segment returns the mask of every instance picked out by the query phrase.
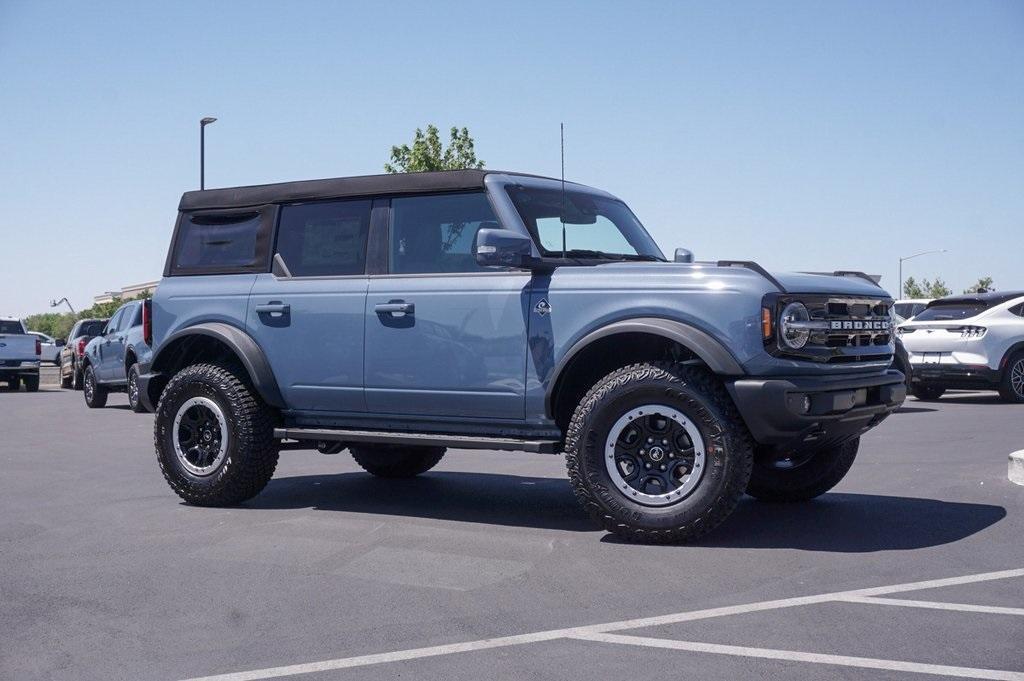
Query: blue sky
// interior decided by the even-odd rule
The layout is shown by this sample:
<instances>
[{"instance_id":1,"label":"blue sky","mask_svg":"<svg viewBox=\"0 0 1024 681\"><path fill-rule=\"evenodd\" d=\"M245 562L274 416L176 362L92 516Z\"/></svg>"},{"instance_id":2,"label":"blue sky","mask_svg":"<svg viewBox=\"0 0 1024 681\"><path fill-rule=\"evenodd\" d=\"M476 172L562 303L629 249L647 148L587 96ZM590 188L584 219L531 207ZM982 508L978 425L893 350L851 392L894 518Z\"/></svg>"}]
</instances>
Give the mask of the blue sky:
<instances>
[{"instance_id":1,"label":"blue sky","mask_svg":"<svg viewBox=\"0 0 1024 681\"><path fill-rule=\"evenodd\" d=\"M958 292L984 274L994 276L998 288L1024 288L1024 2L849 2L713 3L581 2L255 3L207 2L55 3L0 1L0 314L23 315L48 309L48 300L67 295L77 307L87 306L95 293L160 276L179 194L198 185L198 118L219 117L207 133L207 184L211 187L380 172L391 147L427 124L469 126L487 167L558 174L558 123L566 122L567 177L609 190L627 200L665 251L684 245L702 259L756 259L771 270L859 269L880 274L895 293L897 257L936 247L950 252L906 262L904 275L944 278Z\"/></svg>"}]
</instances>

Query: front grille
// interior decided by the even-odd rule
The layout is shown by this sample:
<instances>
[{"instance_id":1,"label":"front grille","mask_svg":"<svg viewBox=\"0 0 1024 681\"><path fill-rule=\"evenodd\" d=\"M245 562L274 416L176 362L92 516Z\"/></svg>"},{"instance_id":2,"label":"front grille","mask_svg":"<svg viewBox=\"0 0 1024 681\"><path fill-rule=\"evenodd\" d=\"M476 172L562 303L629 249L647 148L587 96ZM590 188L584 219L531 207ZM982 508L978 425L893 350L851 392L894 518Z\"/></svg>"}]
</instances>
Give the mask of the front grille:
<instances>
[{"instance_id":1,"label":"front grille","mask_svg":"<svg viewBox=\"0 0 1024 681\"><path fill-rule=\"evenodd\" d=\"M772 353L820 362L842 364L886 361L891 360L893 332L890 314L891 299L837 296L813 294L786 294L781 296L774 296L767 302L775 306L777 316L788 303L800 302L807 308L812 328L806 345L799 350L793 350L778 342Z\"/></svg>"}]
</instances>

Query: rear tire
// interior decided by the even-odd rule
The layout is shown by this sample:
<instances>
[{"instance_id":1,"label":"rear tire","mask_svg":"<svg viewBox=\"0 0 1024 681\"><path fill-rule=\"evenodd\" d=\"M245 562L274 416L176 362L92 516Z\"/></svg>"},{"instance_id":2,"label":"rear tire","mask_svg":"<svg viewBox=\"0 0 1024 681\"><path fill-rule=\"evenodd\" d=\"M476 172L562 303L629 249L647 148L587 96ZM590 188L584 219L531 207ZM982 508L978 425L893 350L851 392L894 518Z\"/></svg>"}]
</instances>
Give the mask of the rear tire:
<instances>
[{"instance_id":1,"label":"rear tire","mask_svg":"<svg viewBox=\"0 0 1024 681\"><path fill-rule=\"evenodd\" d=\"M20 390L21 382L21 378L17 376L8 380L8 389L11 391L16 392Z\"/></svg>"},{"instance_id":2,"label":"rear tire","mask_svg":"<svg viewBox=\"0 0 1024 681\"><path fill-rule=\"evenodd\" d=\"M40 382L40 378L38 374L34 376L28 376L24 377L23 381L27 392L37 392L39 388Z\"/></svg>"},{"instance_id":3,"label":"rear tire","mask_svg":"<svg viewBox=\"0 0 1024 681\"><path fill-rule=\"evenodd\" d=\"M101 408L105 407L108 396L108 390L97 382L94 367L90 364L85 367L83 379L83 390L85 403L90 408Z\"/></svg>"},{"instance_id":4,"label":"rear tire","mask_svg":"<svg viewBox=\"0 0 1024 681\"><path fill-rule=\"evenodd\" d=\"M859 447L859 436L841 444L831 446L816 452L807 460L792 467L785 467L755 460L752 475L746 493L762 501L781 502L798 502L810 500L829 491L843 479L854 463Z\"/></svg>"},{"instance_id":5,"label":"rear tire","mask_svg":"<svg viewBox=\"0 0 1024 681\"><path fill-rule=\"evenodd\" d=\"M932 386L923 386L919 385L911 388L911 394L920 401L934 401L939 399L945 392L945 388Z\"/></svg>"},{"instance_id":6,"label":"rear tire","mask_svg":"<svg viewBox=\"0 0 1024 681\"><path fill-rule=\"evenodd\" d=\"M144 413L147 411L141 401L140 396L138 380L139 376L138 371L138 364L134 364L128 369L126 388L130 409L136 413Z\"/></svg>"},{"instance_id":7,"label":"rear tire","mask_svg":"<svg viewBox=\"0 0 1024 681\"><path fill-rule=\"evenodd\" d=\"M1003 400L1013 403L1024 403L1024 351L1011 357L1004 371L1000 384L999 392Z\"/></svg>"},{"instance_id":8,"label":"rear tire","mask_svg":"<svg viewBox=\"0 0 1024 681\"><path fill-rule=\"evenodd\" d=\"M751 473L753 444L749 433L719 380L705 369L664 362L652 362L623 367L603 378L588 392L574 412L567 430L565 450L570 483L579 502L595 521L624 540L654 543L691 541L714 529L732 512L746 488Z\"/></svg>"},{"instance_id":9,"label":"rear tire","mask_svg":"<svg viewBox=\"0 0 1024 681\"><path fill-rule=\"evenodd\" d=\"M374 476L386 478L403 478L412 477L429 471L442 459L446 451L445 447L389 445L362 445L348 447L358 465Z\"/></svg>"},{"instance_id":10,"label":"rear tire","mask_svg":"<svg viewBox=\"0 0 1024 681\"><path fill-rule=\"evenodd\" d=\"M73 381L73 371L66 376L64 374L64 370L63 365L59 365L60 367L60 387L63 389L71 389Z\"/></svg>"},{"instance_id":11,"label":"rear tire","mask_svg":"<svg viewBox=\"0 0 1024 681\"><path fill-rule=\"evenodd\" d=\"M72 363L72 390L80 391L84 389L84 380L83 373L76 363Z\"/></svg>"},{"instance_id":12,"label":"rear tire","mask_svg":"<svg viewBox=\"0 0 1024 681\"><path fill-rule=\"evenodd\" d=\"M254 497L267 485L275 470L279 453L279 442L272 437L276 414L258 395L245 378L244 370L209 364L199 364L186 367L173 376L160 397L154 424L154 443L161 471L173 491L187 503L200 506L221 506L234 505Z\"/></svg>"}]
</instances>

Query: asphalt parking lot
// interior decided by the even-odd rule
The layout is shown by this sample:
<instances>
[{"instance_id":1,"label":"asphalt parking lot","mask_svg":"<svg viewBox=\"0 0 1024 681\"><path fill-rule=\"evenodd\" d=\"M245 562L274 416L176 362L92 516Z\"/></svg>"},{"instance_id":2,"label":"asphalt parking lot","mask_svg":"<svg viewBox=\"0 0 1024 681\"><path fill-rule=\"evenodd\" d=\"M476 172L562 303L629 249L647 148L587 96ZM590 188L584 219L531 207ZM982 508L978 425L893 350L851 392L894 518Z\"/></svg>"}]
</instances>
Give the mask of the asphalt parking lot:
<instances>
[{"instance_id":1,"label":"asphalt parking lot","mask_svg":"<svg viewBox=\"0 0 1024 681\"><path fill-rule=\"evenodd\" d=\"M836 491L806 505L770 505L746 499L727 523L697 545L662 547L623 544L595 528L575 504L559 456L452 451L434 471L414 480L384 481L362 473L347 455L284 452L274 480L258 499L231 510L183 506L163 482L152 451L152 416L130 413L124 395L113 395L106 410L87 410L79 392L50 390L0 396L0 679L110 680L259 679L555 679L661 678L910 679L928 675L1024 680L1024 489L1006 478L1007 453L1024 447L1024 407L1001 404L992 394L953 394L934 404L909 400L903 410L864 438L857 465Z\"/></svg>"}]
</instances>

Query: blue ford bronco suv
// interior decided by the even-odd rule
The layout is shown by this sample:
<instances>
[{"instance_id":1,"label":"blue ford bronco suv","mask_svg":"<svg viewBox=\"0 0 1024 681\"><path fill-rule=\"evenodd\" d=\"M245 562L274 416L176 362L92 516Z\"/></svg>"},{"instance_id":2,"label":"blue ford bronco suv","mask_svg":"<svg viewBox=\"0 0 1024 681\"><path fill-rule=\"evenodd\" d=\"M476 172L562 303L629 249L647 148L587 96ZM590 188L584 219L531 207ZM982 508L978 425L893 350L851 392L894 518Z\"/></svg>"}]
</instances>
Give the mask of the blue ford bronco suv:
<instances>
[{"instance_id":1,"label":"blue ford bronco suv","mask_svg":"<svg viewBox=\"0 0 1024 681\"><path fill-rule=\"evenodd\" d=\"M886 418L905 400L904 376L892 369L891 297L858 272L770 274L752 261L697 262L681 248L670 263L625 203L604 191L527 174L467 170L343 178L188 192L183 195L162 281L151 304L152 359L139 370L140 397L148 408L155 407L155 444L160 467L173 490L191 505L231 505L254 497L268 484L282 450L312 448L331 455L347 449L364 470L381 477L409 477L432 469L450 447L565 454L571 485L580 503L602 527L627 539L652 542L692 541L724 521L744 493L769 501L803 501L825 493L843 478L856 457L860 435Z\"/></svg>"}]
</instances>

